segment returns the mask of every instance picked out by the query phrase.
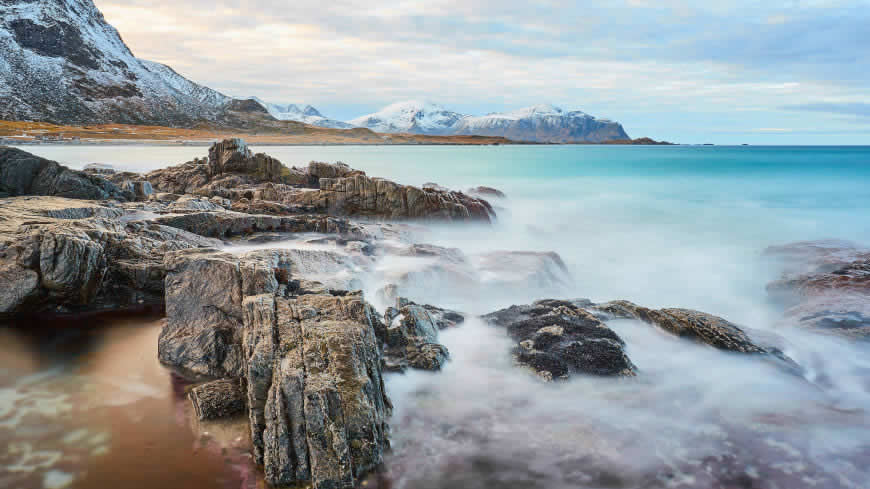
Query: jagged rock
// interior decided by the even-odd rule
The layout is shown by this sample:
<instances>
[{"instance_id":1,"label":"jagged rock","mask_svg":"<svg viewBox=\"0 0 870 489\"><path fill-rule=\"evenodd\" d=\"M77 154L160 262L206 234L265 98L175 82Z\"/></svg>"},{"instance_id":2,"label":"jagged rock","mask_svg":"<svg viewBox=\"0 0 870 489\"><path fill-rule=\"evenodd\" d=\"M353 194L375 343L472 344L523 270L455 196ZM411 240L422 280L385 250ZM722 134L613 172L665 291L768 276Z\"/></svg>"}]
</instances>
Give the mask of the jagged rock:
<instances>
[{"instance_id":1,"label":"jagged rock","mask_svg":"<svg viewBox=\"0 0 870 489\"><path fill-rule=\"evenodd\" d=\"M309 483L316 488L353 487L355 480L378 465L386 448L388 431L387 420L391 407L385 392L380 370L380 356L371 321L372 311L356 294L340 297L321 295L306 295L286 299L264 295L246 298L245 313L250 325L245 342L245 350L248 361L248 391L255 458L263 463L267 481L274 485Z\"/></svg>"},{"instance_id":2,"label":"jagged rock","mask_svg":"<svg viewBox=\"0 0 870 489\"><path fill-rule=\"evenodd\" d=\"M446 316L456 319L459 314L431 306L422 306L399 297L396 308L388 308L385 317L385 324L375 327L379 338L385 345L385 367L392 371L403 371L408 367L425 370L440 370L449 357L448 349L437 342L438 330L448 326Z\"/></svg>"},{"instance_id":3,"label":"jagged rock","mask_svg":"<svg viewBox=\"0 0 870 489\"><path fill-rule=\"evenodd\" d=\"M636 368L625 353L623 340L600 320L583 308L588 303L556 300L542 300L529 305L514 306L485 315L483 319L497 326L505 327L510 337L518 342L513 352L519 364L530 367L545 380L565 379L576 373L609 376L635 376Z\"/></svg>"},{"instance_id":4,"label":"jagged rock","mask_svg":"<svg viewBox=\"0 0 870 489\"><path fill-rule=\"evenodd\" d=\"M380 351L375 334L376 312L357 293L327 293L291 277L294 267L285 250L263 250L237 255L208 250L188 250L168 255L171 270L167 278L167 323L160 337L159 352L162 362L196 374L245 379L248 410L255 460L264 465L266 481L273 485L309 484L315 488L352 487L360 477L378 465L388 444L388 417L392 408L385 393L380 364Z\"/></svg>"},{"instance_id":5,"label":"jagged rock","mask_svg":"<svg viewBox=\"0 0 870 489\"><path fill-rule=\"evenodd\" d=\"M198 418L204 420L221 418L244 412L246 404L246 396L241 384L238 379L222 379L198 385L190 390L189 397Z\"/></svg>"},{"instance_id":6,"label":"jagged rock","mask_svg":"<svg viewBox=\"0 0 870 489\"><path fill-rule=\"evenodd\" d=\"M0 314L21 314L49 311L66 312L131 308L163 303L163 253L173 249L213 246L217 242L170 227L138 221L125 222L120 220L123 211L118 208L55 197L19 197L0 201L0 276L4 285L0 292Z\"/></svg>"},{"instance_id":7,"label":"jagged rock","mask_svg":"<svg viewBox=\"0 0 870 489\"><path fill-rule=\"evenodd\" d=\"M870 250L848 242L829 240L801 242L765 249L765 255L780 259L785 266L783 277L768 284L767 291L773 297L788 306L784 315L784 322L847 338L870 340Z\"/></svg>"},{"instance_id":8,"label":"jagged rock","mask_svg":"<svg viewBox=\"0 0 870 489\"><path fill-rule=\"evenodd\" d=\"M247 234L255 232L315 232L337 234L352 236L365 236L364 231L359 226L344 219L318 215L288 216L253 215L235 212L194 212L189 214L158 217L155 221L161 224L178 228L203 236L214 237L224 237Z\"/></svg>"},{"instance_id":9,"label":"jagged rock","mask_svg":"<svg viewBox=\"0 0 870 489\"><path fill-rule=\"evenodd\" d=\"M50 160L45 159L15 148L0 147L0 195L13 196L33 195L44 196L54 196L78 199L100 200L113 199L123 201L130 200L134 197L131 192L123 190L103 178L80 171L72 170Z\"/></svg>"},{"instance_id":10,"label":"jagged rock","mask_svg":"<svg viewBox=\"0 0 870 489\"><path fill-rule=\"evenodd\" d=\"M309 205L330 215L367 216L390 219L429 219L455 221L476 220L489 222L494 213L493 209L486 201L468 196L460 192L433 190L401 185L388 180L359 175L337 178L319 178L319 191L307 191L294 193L287 196L288 201L296 204Z\"/></svg>"}]
</instances>

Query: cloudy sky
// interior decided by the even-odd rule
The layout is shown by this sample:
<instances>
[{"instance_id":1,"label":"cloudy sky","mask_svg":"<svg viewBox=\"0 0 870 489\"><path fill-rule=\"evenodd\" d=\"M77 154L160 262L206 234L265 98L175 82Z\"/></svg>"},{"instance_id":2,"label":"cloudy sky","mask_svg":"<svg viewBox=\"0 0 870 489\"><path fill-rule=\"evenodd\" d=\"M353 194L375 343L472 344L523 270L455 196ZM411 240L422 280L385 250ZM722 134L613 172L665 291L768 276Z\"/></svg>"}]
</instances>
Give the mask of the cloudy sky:
<instances>
[{"instance_id":1,"label":"cloudy sky","mask_svg":"<svg viewBox=\"0 0 870 489\"><path fill-rule=\"evenodd\" d=\"M870 144L870 0L745 1L615 0L610 1L432 0L307 1L139 0L95 0L109 22L116 26L137 56L169 64L185 76L233 96L257 95L270 102L311 103L329 117L348 120L399 100L422 98L461 112L480 114L545 102L621 121L632 137L647 136L687 143Z\"/></svg>"}]
</instances>

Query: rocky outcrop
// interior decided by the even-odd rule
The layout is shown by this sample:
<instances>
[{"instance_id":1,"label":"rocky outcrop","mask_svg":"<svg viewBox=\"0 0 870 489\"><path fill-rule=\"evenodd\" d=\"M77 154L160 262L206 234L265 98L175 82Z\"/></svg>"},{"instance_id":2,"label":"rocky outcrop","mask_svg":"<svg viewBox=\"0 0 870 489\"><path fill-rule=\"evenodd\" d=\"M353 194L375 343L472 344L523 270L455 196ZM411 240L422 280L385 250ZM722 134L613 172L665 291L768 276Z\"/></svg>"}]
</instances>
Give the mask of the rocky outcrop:
<instances>
[{"instance_id":1,"label":"rocky outcrop","mask_svg":"<svg viewBox=\"0 0 870 489\"><path fill-rule=\"evenodd\" d=\"M801 242L767 248L765 254L782 262L784 269L783 277L767 285L767 290L771 296L786 306L784 322L821 332L854 339L870 340L870 250L848 242L825 240L823 241Z\"/></svg>"},{"instance_id":2,"label":"rocky outcrop","mask_svg":"<svg viewBox=\"0 0 870 489\"><path fill-rule=\"evenodd\" d=\"M385 323L377 329L378 337L385 346L384 353L385 368L390 371L403 371L409 368L434 371L440 370L449 358L449 353L446 347L438 343L438 330L463 322L465 317L457 313L426 305L419 305L399 297L395 306L388 308L385 313Z\"/></svg>"},{"instance_id":3,"label":"rocky outcrop","mask_svg":"<svg viewBox=\"0 0 870 489\"><path fill-rule=\"evenodd\" d=\"M636 368L625 353L623 340L600 320L582 307L592 303L555 300L542 300L529 305L514 306L485 315L483 319L494 325L506 328L508 335L518 343L513 352L518 363L529 367L545 380L566 379L575 374L587 374L605 376L635 376Z\"/></svg>"},{"instance_id":4,"label":"rocky outcrop","mask_svg":"<svg viewBox=\"0 0 870 489\"><path fill-rule=\"evenodd\" d=\"M153 223L119 220L124 211L116 207L54 197L19 197L0 201L0 276L4 285L0 292L0 314L18 314L42 312L68 312L135 308L163 303L163 256L168 250L212 246L217 242L178 229Z\"/></svg>"},{"instance_id":5,"label":"rocky outcrop","mask_svg":"<svg viewBox=\"0 0 870 489\"><path fill-rule=\"evenodd\" d=\"M426 219L456 221L466 221L473 220L489 222L494 213L493 209L486 201L469 196L460 192L425 189L397 184L388 180L359 175L337 178L320 178L319 183L319 191L298 192L288 196L289 202L302 205L307 205L331 215L361 216L390 219Z\"/></svg>"},{"instance_id":6,"label":"rocky outcrop","mask_svg":"<svg viewBox=\"0 0 870 489\"><path fill-rule=\"evenodd\" d=\"M54 196L77 199L100 200L114 199L124 201L134 199L134 193L128 190L124 190L100 177L80 171L72 170L50 160L45 159L15 148L0 147L0 197L32 195L43 196Z\"/></svg>"},{"instance_id":7,"label":"rocky outcrop","mask_svg":"<svg viewBox=\"0 0 870 489\"><path fill-rule=\"evenodd\" d=\"M490 198L507 199L506 195L501 191L492 187L484 186L479 186L471 188L466 192L470 195L485 198Z\"/></svg>"},{"instance_id":8,"label":"rocky outcrop","mask_svg":"<svg viewBox=\"0 0 870 489\"><path fill-rule=\"evenodd\" d=\"M388 419L391 409L381 375L381 355L374 325L380 322L374 309L357 294L344 292L333 294L307 288L298 280L290 280L295 267L282 250L264 250L238 255L205 250L175 252L167 257L171 268L167 280L167 322L158 342L161 362L191 373L215 377L243 378L255 460L264 466L266 482L278 486L308 484L315 488L352 487L360 477L378 465L388 444Z\"/></svg>"}]
</instances>

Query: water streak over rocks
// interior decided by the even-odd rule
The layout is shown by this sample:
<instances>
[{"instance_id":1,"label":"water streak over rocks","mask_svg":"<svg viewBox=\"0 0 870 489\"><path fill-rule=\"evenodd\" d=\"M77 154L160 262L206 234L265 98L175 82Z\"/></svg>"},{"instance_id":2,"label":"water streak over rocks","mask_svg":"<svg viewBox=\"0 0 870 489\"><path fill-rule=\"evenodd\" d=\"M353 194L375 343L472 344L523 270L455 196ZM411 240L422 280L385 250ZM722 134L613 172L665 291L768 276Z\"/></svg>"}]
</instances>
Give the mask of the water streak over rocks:
<instances>
[{"instance_id":1,"label":"water streak over rocks","mask_svg":"<svg viewBox=\"0 0 870 489\"><path fill-rule=\"evenodd\" d=\"M784 322L847 338L865 340L870 339L870 250L848 242L825 240L819 241L801 242L767 248L765 255L777 258L785 265L782 278L767 285L768 294L787 306Z\"/></svg>"}]
</instances>

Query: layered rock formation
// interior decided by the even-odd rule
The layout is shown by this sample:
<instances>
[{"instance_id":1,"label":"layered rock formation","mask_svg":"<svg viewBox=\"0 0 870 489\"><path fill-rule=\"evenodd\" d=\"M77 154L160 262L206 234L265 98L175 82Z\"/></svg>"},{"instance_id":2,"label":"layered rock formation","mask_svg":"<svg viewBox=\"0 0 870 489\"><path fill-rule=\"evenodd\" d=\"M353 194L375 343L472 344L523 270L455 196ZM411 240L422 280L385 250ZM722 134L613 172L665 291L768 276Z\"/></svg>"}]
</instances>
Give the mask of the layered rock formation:
<instances>
[{"instance_id":1,"label":"layered rock formation","mask_svg":"<svg viewBox=\"0 0 870 489\"><path fill-rule=\"evenodd\" d=\"M851 243L827 240L823 241L801 242L767 248L765 255L782 260L785 270L782 278L767 285L768 292L787 307L785 311L785 322L826 333L849 338L866 340L870 338L870 250Z\"/></svg>"},{"instance_id":2,"label":"layered rock formation","mask_svg":"<svg viewBox=\"0 0 870 489\"><path fill-rule=\"evenodd\" d=\"M214 377L244 378L247 387L246 396L255 460L264 465L266 480L273 485L309 484L316 488L352 487L355 481L379 464L388 445L387 418L391 409L381 375L381 356L375 329L378 314L357 294L327 294L317 290L309 291L304 283L290 279L294 268L279 250L263 250L239 256L207 250L172 253L167 259L172 268L167 278L167 323L160 337L159 354L163 363L192 373Z\"/></svg>"},{"instance_id":3,"label":"layered rock formation","mask_svg":"<svg viewBox=\"0 0 870 489\"><path fill-rule=\"evenodd\" d=\"M342 163L311 162L306 169L288 168L275 159L263 154L253 154L241 139L233 139L217 143L210 149L208 159L198 159L181 165L153 171L143 177L159 192L223 197L231 200L233 209L248 212L270 209L275 213L310 211L337 216L357 216L384 219L432 219L457 221L476 220L488 222L495 214L490 204L482 199L469 196L460 192L420 188L402 185L384 179L368 177L362 172ZM113 181L130 179L126 174L112 177Z\"/></svg>"},{"instance_id":4,"label":"layered rock formation","mask_svg":"<svg viewBox=\"0 0 870 489\"><path fill-rule=\"evenodd\" d=\"M450 356L446 347L438 343L438 331L452 323L449 318L459 317L459 322L464 321L464 317L454 312L441 309L433 306L419 305L402 298L397 298L396 307L389 307L385 313L385 323L378 331L378 336L385 346L384 352L386 369L392 371L403 371L408 367L417 369L439 371Z\"/></svg>"},{"instance_id":5,"label":"layered rock formation","mask_svg":"<svg viewBox=\"0 0 870 489\"><path fill-rule=\"evenodd\" d=\"M54 196L78 199L100 200L113 199L125 201L134 198L134 193L128 190L123 190L112 183L88 173L68 169L53 161L45 159L15 148L0 147L0 197L30 195Z\"/></svg>"},{"instance_id":6,"label":"layered rock formation","mask_svg":"<svg viewBox=\"0 0 870 489\"><path fill-rule=\"evenodd\" d=\"M635 376L636 368L624 351L624 341L600 320L582 307L592 303L554 300L542 300L529 305L514 306L485 315L483 319L495 325L506 328L508 333L517 343L513 353L518 363L529 367L546 380L566 379L575 374L588 374L604 376Z\"/></svg>"},{"instance_id":7,"label":"layered rock formation","mask_svg":"<svg viewBox=\"0 0 870 489\"><path fill-rule=\"evenodd\" d=\"M121 221L123 210L117 207L55 197L18 197L0 201L0 276L5 286L0 291L0 314L16 314L48 311L73 312L81 310L121 309L152 304L158 305L163 303L164 254L170 250L214 246L217 242L172 227L139 221Z\"/></svg>"}]
</instances>

